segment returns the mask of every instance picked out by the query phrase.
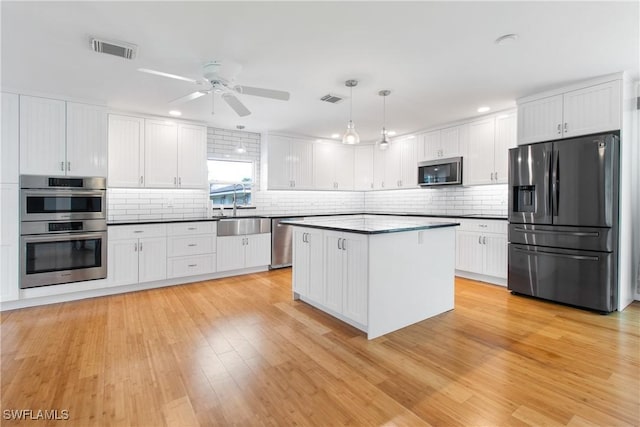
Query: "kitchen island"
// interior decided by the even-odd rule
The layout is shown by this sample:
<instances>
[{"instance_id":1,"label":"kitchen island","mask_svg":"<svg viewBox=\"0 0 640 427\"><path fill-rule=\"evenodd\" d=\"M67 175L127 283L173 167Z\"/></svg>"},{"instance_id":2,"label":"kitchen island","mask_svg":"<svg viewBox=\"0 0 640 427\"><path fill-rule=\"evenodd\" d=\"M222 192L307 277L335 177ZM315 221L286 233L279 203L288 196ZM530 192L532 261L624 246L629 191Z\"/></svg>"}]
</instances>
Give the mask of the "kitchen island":
<instances>
[{"instance_id":1,"label":"kitchen island","mask_svg":"<svg viewBox=\"0 0 640 427\"><path fill-rule=\"evenodd\" d=\"M452 309L454 304L455 238L456 221L439 222L432 219L369 215L354 215L338 217L318 217L284 222L294 227L293 240L293 298L301 300L367 333L368 339L372 339Z\"/></svg>"}]
</instances>

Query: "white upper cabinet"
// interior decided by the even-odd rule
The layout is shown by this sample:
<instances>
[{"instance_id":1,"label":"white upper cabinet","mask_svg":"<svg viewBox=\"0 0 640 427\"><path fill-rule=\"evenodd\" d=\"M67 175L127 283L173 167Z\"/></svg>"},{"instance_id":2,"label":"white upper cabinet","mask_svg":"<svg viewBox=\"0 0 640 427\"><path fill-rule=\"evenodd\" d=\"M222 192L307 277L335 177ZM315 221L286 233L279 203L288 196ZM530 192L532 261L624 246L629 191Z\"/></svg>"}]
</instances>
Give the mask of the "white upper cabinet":
<instances>
[{"instance_id":1,"label":"white upper cabinet","mask_svg":"<svg viewBox=\"0 0 640 427\"><path fill-rule=\"evenodd\" d=\"M465 138L468 138L468 124L454 126L429 132L421 135L418 138L417 161L433 160L440 158L447 158L461 155Z\"/></svg>"},{"instance_id":2,"label":"white upper cabinet","mask_svg":"<svg viewBox=\"0 0 640 427\"><path fill-rule=\"evenodd\" d=\"M139 187L144 185L144 119L136 117L123 116L110 114L109 119L108 144L109 148L108 177L108 185L111 187Z\"/></svg>"},{"instance_id":3,"label":"white upper cabinet","mask_svg":"<svg viewBox=\"0 0 640 427\"><path fill-rule=\"evenodd\" d=\"M620 129L621 125L621 80L615 80L603 83L596 84L555 95L526 101L518 103L518 144L526 144Z\"/></svg>"},{"instance_id":4,"label":"white upper cabinet","mask_svg":"<svg viewBox=\"0 0 640 427\"><path fill-rule=\"evenodd\" d=\"M164 120L147 119L117 115L109 115L109 175L108 186L113 187L182 188L205 188L207 183L206 159L207 130L205 126L187 124Z\"/></svg>"},{"instance_id":5,"label":"white upper cabinet","mask_svg":"<svg viewBox=\"0 0 640 427\"><path fill-rule=\"evenodd\" d=\"M359 191L365 191L372 190L374 186L374 150L377 148L373 145L359 145L354 148L354 190Z\"/></svg>"},{"instance_id":6,"label":"white upper cabinet","mask_svg":"<svg viewBox=\"0 0 640 427\"><path fill-rule=\"evenodd\" d=\"M410 188L417 187L417 159L416 144L414 139L406 139L404 140L391 142L388 149L383 151L378 149L374 149L374 189L387 189Z\"/></svg>"},{"instance_id":7,"label":"white upper cabinet","mask_svg":"<svg viewBox=\"0 0 640 427\"><path fill-rule=\"evenodd\" d=\"M313 142L313 164L314 188L320 190L353 190L354 178L354 152L353 147L336 143L324 142Z\"/></svg>"},{"instance_id":8,"label":"white upper cabinet","mask_svg":"<svg viewBox=\"0 0 640 427\"><path fill-rule=\"evenodd\" d=\"M178 164L178 186L181 188L202 188L206 187L207 181L207 132L206 127L202 126L183 124L178 124L178 150L177 154Z\"/></svg>"},{"instance_id":9,"label":"white upper cabinet","mask_svg":"<svg viewBox=\"0 0 640 427\"><path fill-rule=\"evenodd\" d=\"M400 178L398 186L400 188L413 188L418 186L417 181L417 149L415 139L407 139L395 143L399 146L400 156L400 169L399 178Z\"/></svg>"},{"instance_id":10,"label":"white upper cabinet","mask_svg":"<svg viewBox=\"0 0 640 427\"><path fill-rule=\"evenodd\" d=\"M176 162L178 145L177 143L178 127L176 123L170 121L158 120L145 120L145 169L146 179L145 186L150 187L169 188L178 186L177 161Z\"/></svg>"},{"instance_id":11,"label":"white upper cabinet","mask_svg":"<svg viewBox=\"0 0 640 427\"><path fill-rule=\"evenodd\" d=\"M20 173L26 174L84 176L106 176L107 170L107 117L106 110L102 107L28 96L20 96Z\"/></svg>"},{"instance_id":12,"label":"white upper cabinet","mask_svg":"<svg viewBox=\"0 0 640 427\"><path fill-rule=\"evenodd\" d=\"M19 181L19 105L19 98L17 94L5 93L1 93L2 103L0 116L1 120L0 175L0 183L10 184L8 183L17 184Z\"/></svg>"},{"instance_id":13,"label":"white upper cabinet","mask_svg":"<svg viewBox=\"0 0 640 427\"><path fill-rule=\"evenodd\" d=\"M66 107L67 131L66 139L67 175L84 176L107 176L107 113L104 107L68 102Z\"/></svg>"},{"instance_id":14,"label":"white upper cabinet","mask_svg":"<svg viewBox=\"0 0 640 427\"><path fill-rule=\"evenodd\" d=\"M268 188L273 190L284 189L296 189L300 190L313 189L313 143L309 141L302 139L283 136L270 135L267 142Z\"/></svg>"},{"instance_id":15,"label":"white upper cabinet","mask_svg":"<svg viewBox=\"0 0 640 427\"><path fill-rule=\"evenodd\" d=\"M510 111L469 123L469 140L463 143L467 146L463 160L463 184L468 185L497 184L507 182L508 164L508 150L516 145L517 134L516 125L516 111Z\"/></svg>"},{"instance_id":16,"label":"white upper cabinet","mask_svg":"<svg viewBox=\"0 0 640 427\"><path fill-rule=\"evenodd\" d=\"M27 96L20 96L20 174L64 175L66 171L66 108L65 101Z\"/></svg>"}]
</instances>

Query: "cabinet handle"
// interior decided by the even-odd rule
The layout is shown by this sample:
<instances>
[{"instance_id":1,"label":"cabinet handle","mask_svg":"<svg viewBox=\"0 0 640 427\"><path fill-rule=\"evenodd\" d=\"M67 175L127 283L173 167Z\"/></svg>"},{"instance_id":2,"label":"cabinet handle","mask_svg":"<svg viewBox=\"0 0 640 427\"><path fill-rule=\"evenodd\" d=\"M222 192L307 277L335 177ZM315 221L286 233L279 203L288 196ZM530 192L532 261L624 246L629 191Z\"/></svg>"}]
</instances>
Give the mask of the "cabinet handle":
<instances>
[{"instance_id":1,"label":"cabinet handle","mask_svg":"<svg viewBox=\"0 0 640 427\"><path fill-rule=\"evenodd\" d=\"M63 171L64 171L64 161L61 161L60 164L60 170Z\"/></svg>"},{"instance_id":2,"label":"cabinet handle","mask_svg":"<svg viewBox=\"0 0 640 427\"><path fill-rule=\"evenodd\" d=\"M385 187L384 182L381 182L381 188L384 188Z\"/></svg>"},{"instance_id":3,"label":"cabinet handle","mask_svg":"<svg viewBox=\"0 0 640 427\"><path fill-rule=\"evenodd\" d=\"M487 245L486 244L486 237L487 236L483 237L483 244Z\"/></svg>"},{"instance_id":4,"label":"cabinet handle","mask_svg":"<svg viewBox=\"0 0 640 427\"><path fill-rule=\"evenodd\" d=\"M137 252L138 250L138 244L136 243L134 243L134 251Z\"/></svg>"},{"instance_id":5,"label":"cabinet handle","mask_svg":"<svg viewBox=\"0 0 640 427\"><path fill-rule=\"evenodd\" d=\"M303 233L302 238L302 242L305 243L306 243L306 233Z\"/></svg>"},{"instance_id":6,"label":"cabinet handle","mask_svg":"<svg viewBox=\"0 0 640 427\"><path fill-rule=\"evenodd\" d=\"M246 245L249 245L249 239L248 238L244 239L246 240Z\"/></svg>"},{"instance_id":7,"label":"cabinet handle","mask_svg":"<svg viewBox=\"0 0 640 427\"><path fill-rule=\"evenodd\" d=\"M67 163L67 170L70 171L71 171L71 164L69 160Z\"/></svg>"},{"instance_id":8,"label":"cabinet handle","mask_svg":"<svg viewBox=\"0 0 640 427\"><path fill-rule=\"evenodd\" d=\"M494 175L493 172L489 175L492 176L490 178L492 182L494 180L493 175Z\"/></svg>"},{"instance_id":9,"label":"cabinet handle","mask_svg":"<svg viewBox=\"0 0 640 427\"><path fill-rule=\"evenodd\" d=\"M139 183L142 184L143 184L143 176L140 176L140 178Z\"/></svg>"},{"instance_id":10,"label":"cabinet handle","mask_svg":"<svg viewBox=\"0 0 640 427\"><path fill-rule=\"evenodd\" d=\"M341 248L341 242L342 238L339 238L337 244L339 251Z\"/></svg>"},{"instance_id":11,"label":"cabinet handle","mask_svg":"<svg viewBox=\"0 0 640 427\"><path fill-rule=\"evenodd\" d=\"M196 230L196 227L188 227L188 230Z\"/></svg>"},{"instance_id":12,"label":"cabinet handle","mask_svg":"<svg viewBox=\"0 0 640 427\"><path fill-rule=\"evenodd\" d=\"M179 177L178 180L178 185L181 186L181 177Z\"/></svg>"},{"instance_id":13,"label":"cabinet handle","mask_svg":"<svg viewBox=\"0 0 640 427\"><path fill-rule=\"evenodd\" d=\"M188 247L195 247L198 245L196 244L188 244Z\"/></svg>"},{"instance_id":14,"label":"cabinet handle","mask_svg":"<svg viewBox=\"0 0 640 427\"><path fill-rule=\"evenodd\" d=\"M346 239L341 239L343 240L342 243L342 250L346 250Z\"/></svg>"},{"instance_id":15,"label":"cabinet handle","mask_svg":"<svg viewBox=\"0 0 640 427\"><path fill-rule=\"evenodd\" d=\"M482 228L486 228L489 227L485 224L479 224L479 227Z\"/></svg>"},{"instance_id":16,"label":"cabinet handle","mask_svg":"<svg viewBox=\"0 0 640 427\"><path fill-rule=\"evenodd\" d=\"M496 171L494 175L495 177L496 182L498 179L498 172Z\"/></svg>"},{"instance_id":17,"label":"cabinet handle","mask_svg":"<svg viewBox=\"0 0 640 427\"><path fill-rule=\"evenodd\" d=\"M141 230L136 230L134 231L132 232L137 234L138 233L142 233L145 231Z\"/></svg>"},{"instance_id":18,"label":"cabinet handle","mask_svg":"<svg viewBox=\"0 0 640 427\"><path fill-rule=\"evenodd\" d=\"M561 132L561 124L558 124L557 127L557 133L560 134L561 134L562 130Z\"/></svg>"},{"instance_id":19,"label":"cabinet handle","mask_svg":"<svg viewBox=\"0 0 640 427\"><path fill-rule=\"evenodd\" d=\"M479 236L478 243L481 244L482 244L482 236Z\"/></svg>"},{"instance_id":20,"label":"cabinet handle","mask_svg":"<svg viewBox=\"0 0 640 427\"><path fill-rule=\"evenodd\" d=\"M175 176L174 178L173 182L174 180L174 185L178 184L177 183L177 179Z\"/></svg>"},{"instance_id":21,"label":"cabinet handle","mask_svg":"<svg viewBox=\"0 0 640 427\"><path fill-rule=\"evenodd\" d=\"M309 239L310 235L309 233L305 233L306 235L306 242L309 243L310 243Z\"/></svg>"},{"instance_id":22,"label":"cabinet handle","mask_svg":"<svg viewBox=\"0 0 640 427\"><path fill-rule=\"evenodd\" d=\"M196 264L189 264L188 267L195 267L198 265Z\"/></svg>"},{"instance_id":23,"label":"cabinet handle","mask_svg":"<svg viewBox=\"0 0 640 427\"><path fill-rule=\"evenodd\" d=\"M141 241L139 244L139 250L141 253L143 249L143 245Z\"/></svg>"},{"instance_id":24,"label":"cabinet handle","mask_svg":"<svg viewBox=\"0 0 640 427\"><path fill-rule=\"evenodd\" d=\"M293 182L293 186L295 189L296 184L295 179Z\"/></svg>"},{"instance_id":25,"label":"cabinet handle","mask_svg":"<svg viewBox=\"0 0 640 427\"><path fill-rule=\"evenodd\" d=\"M374 184L372 183L370 183L370 188L373 189L374 188Z\"/></svg>"},{"instance_id":26,"label":"cabinet handle","mask_svg":"<svg viewBox=\"0 0 640 427\"><path fill-rule=\"evenodd\" d=\"M567 133L568 131L568 126L566 122L564 124L564 132Z\"/></svg>"}]
</instances>

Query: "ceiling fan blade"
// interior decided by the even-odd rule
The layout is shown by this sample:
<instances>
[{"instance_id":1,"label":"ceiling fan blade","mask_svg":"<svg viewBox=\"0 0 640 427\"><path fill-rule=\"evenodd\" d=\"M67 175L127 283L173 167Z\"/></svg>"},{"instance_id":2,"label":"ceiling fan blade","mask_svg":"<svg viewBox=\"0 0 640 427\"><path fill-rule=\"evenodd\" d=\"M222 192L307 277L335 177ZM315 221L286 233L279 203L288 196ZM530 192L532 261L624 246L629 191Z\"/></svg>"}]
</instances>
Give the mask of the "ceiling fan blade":
<instances>
[{"instance_id":1,"label":"ceiling fan blade","mask_svg":"<svg viewBox=\"0 0 640 427\"><path fill-rule=\"evenodd\" d=\"M166 77L198 84L198 80L193 79L173 74L163 72L144 68L139 68L138 71L150 74Z\"/></svg>"},{"instance_id":2,"label":"ceiling fan blade","mask_svg":"<svg viewBox=\"0 0 640 427\"><path fill-rule=\"evenodd\" d=\"M204 91L197 91L181 97L173 100L168 103L171 105L180 104L186 102L196 99L205 95L210 92Z\"/></svg>"},{"instance_id":3,"label":"ceiling fan blade","mask_svg":"<svg viewBox=\"0 0 640 427\"><path fill-rule=\"evenodd\" d=\"M289 92L262 88L246 86L235 86L234 89L239 93L249 95L262 97L279 100L288 101L290 97Z\"/></svg>"},{"instance_id":4,"label":"ceiling fan blade","mask_svg":"<svg viewBox=\"0 0 640 427\"><path fill-rule=\"evenodd\" d=\"M223 99L240 117L243 117L251 114L251 112L242 104L238 98L233 95L229 93L225 93L221 95Z\"/></svg>"}]
</instances>

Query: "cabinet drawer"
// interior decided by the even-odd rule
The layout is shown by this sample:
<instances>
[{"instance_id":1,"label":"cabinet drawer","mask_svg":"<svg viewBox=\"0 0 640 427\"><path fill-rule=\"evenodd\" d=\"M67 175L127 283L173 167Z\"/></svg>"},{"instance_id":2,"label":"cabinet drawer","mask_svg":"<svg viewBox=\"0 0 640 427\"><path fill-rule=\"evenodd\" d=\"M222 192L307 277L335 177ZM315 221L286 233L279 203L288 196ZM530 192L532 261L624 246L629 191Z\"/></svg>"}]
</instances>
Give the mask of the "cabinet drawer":
<instances>
[{"instance_id":1,"label":"cabinet drawer","mask_svg":"<svg viewBox=\"0 0 640 427\"><path fill-rule=\"evenodd\" d=\"M485 233L490 233L507 234L508 226L508 222L500 220L480 220L460 219L459 221L460 223L459 230L468 231L473 231Z\"/></svg>"},{"instance_id":2,"label":"cabinet drawer","mask_svg":"<svg viewBox=\"0 0 640 427\"><path fill-rule=\"evenodd\" d=\"M209 254L210 255L205 255L182 257L168 258L167 269L167 274L168 278L192 276L212 273L216 271L216 266L215 255Z\"/></svg>"},{"instance_id":3,"label":"cabinet drawer","mask_svg":"<svg viewBox=\"0 0 640 427\"><path fill-rule=\"evenodd\" d=\"M204 221L200 222L196 222L176 223L167 224L167 232L168 236L186 235L205 234L209 234L216 233L216 222L212 221Z\"/></svg>"},{"instance_id":4,"label":"cabinet drawer","mask_svg":"<svg viewBox=\"0 0 640 427\"><path fill-rule=\"evenodd\" d=\"M110 225L108 228L108 238L118 240L123 239L149 237L166 237L166 224L145 224L143 225Z\"/></svg>"},{"instance_id":5,"label":"cabinet drawer","mask_svg":"<svg viewBox=\"0 0 640 427\"><path fill-rule=\"evenodd\" d=\"M215 236L213 235L200 235L196 236L172 236L168 238L168 257L190 255L207 254L213 253L216 251Z\"/></svg>"}]
</instances>

